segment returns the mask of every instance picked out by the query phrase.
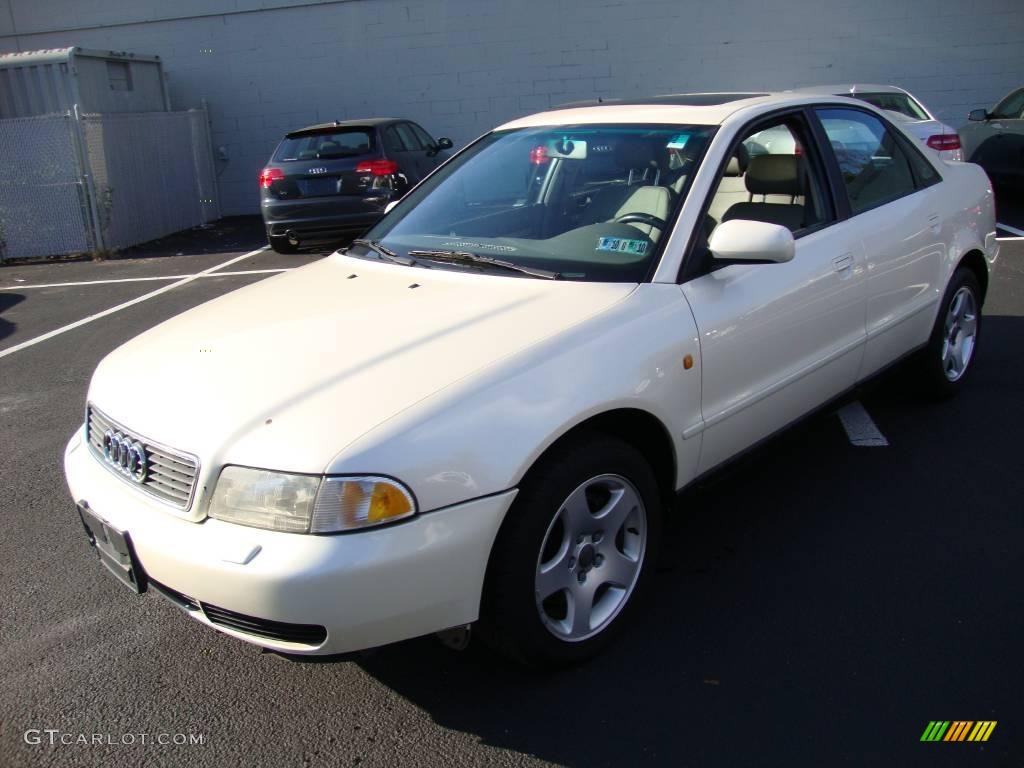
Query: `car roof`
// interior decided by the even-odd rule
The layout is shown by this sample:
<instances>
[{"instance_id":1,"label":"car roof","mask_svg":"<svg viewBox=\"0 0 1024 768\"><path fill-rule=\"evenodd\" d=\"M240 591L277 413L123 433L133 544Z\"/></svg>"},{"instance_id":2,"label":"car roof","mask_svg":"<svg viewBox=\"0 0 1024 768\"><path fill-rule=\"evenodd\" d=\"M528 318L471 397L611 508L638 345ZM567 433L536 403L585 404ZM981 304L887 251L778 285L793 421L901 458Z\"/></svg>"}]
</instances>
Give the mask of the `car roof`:
<instances>
[{"instance_id":1,"label":"car roof","mask_svg":"<svg viewBox=\"0 0 1024 768\"><path fill-rule=\"evenodd\" d=\"M391 123L405 121L404 118L379 117L354 120L336 121L312 125L303 128L290 131L286 134L289 137L310 133L325 131L338 128L370 128Z\"/></svg>"},{"instance_id":2,"label":"car roof","mask_svg":"<svg viewBox=\"0 0 1024 768\"><path fill-rule=\"evenodd\" d=\"M788 92L762 93L695 93L621 99L599 99L562 105L546 111L522 117L503 124L497 130L558 125L610 123L634 123L720 125L732 115L740 111L758 108L766 109L815 103L827 99L815 98L811 94ZM829 97L826 101L833 103L845 101L845 97L829 94L821 94Z\"/></svg>"},{"instance_id":3,"label":"car roof","mask_svg":"<svg viewBox=\"0 0 1024 768\"><path fill-rule=\"evenodd\" d=\"M889 85L862 83L843 83L841 84L831 84L808 86L792 89L792 93L802 93L818 95L832 95L866 93L900 93L907 94L906 90L896 86Z\"/></svg>"}]
</instances>

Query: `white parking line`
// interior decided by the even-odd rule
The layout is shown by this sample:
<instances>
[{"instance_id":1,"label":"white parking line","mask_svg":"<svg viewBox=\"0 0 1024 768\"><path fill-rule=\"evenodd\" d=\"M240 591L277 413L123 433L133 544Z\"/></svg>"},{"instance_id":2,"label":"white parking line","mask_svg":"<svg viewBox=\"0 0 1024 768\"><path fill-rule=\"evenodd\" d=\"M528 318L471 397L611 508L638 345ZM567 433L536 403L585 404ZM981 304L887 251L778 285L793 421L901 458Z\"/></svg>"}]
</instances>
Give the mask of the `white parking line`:
<instances>
[{"instance_id":1,"label":"white parking line","mask_svg":"<svg viewBox=\"0 0 1024 768\"><path fill-rule=\"evenodd\" d=\"M1024 237L1024 230L1007 225L996 222L997 229L1001 229L1019 237Z\"/></svg>"},{"instance_id":2,"label":"white parking line","mask_svg":"<svg viewBox=\"0 0 1024 768\"><path fill-rule=\"evenodd\" d=\"M0 286L0 290L20 290L71 287L125 283L155 281L181 280L187 278L198 278L276 273L288 271L294 268L274 268L276 269L248 270L221 272L211 274L201 273L174 275L86 281L43 284L36 284Z\"/></svg>"},{"instance_id":3,"label":"white parking line","mask_svg":"<svg viewBox=\"0 0 1024 768\"><path fill-rule=\"evenodd\" d=\"M877 427L864 407L858 400L841 408L837 413L851 443L856 446L865 447L882 447L890 445L887 440Z\"/></svg>"},{"instance_id":4,"label":"white parking line","mask_svg":"<svg viewBox=\"0 0 1024 768\"><path fill-rule=\"evenodd\" d=\"M255 255L270 247L264 247L236 257L173 283L161 287L144 295L89 316L29 340L0 351L0 358L4 357L104 317L172 290L206 275Z\"/></svg>"}]
</instances>

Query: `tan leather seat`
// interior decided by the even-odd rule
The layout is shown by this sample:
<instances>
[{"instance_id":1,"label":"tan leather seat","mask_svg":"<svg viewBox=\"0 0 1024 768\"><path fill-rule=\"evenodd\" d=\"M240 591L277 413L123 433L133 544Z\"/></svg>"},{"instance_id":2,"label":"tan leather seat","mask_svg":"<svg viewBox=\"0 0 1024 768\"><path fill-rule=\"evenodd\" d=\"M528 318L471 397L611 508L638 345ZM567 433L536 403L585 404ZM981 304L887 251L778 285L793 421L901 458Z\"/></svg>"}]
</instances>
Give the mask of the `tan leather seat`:
<instances>
[{"instance_id":1,"label":"tan leather seat","mask_svg":"<svg viewBox=\"0 0 1024 768\"><path fill-rule=\"evenodd\" d=\"M636 187L616 212L613 218L618 218L631 213L645 213L666 221L671 213L672 201L672 192L666 187L649 185ZM662 232L658 227L640 222L629 222L630 226L637 228L652 240L656 241Z\"/></svg>"},{"instance_id":2,"label":"tan leather seat","mask_svg":"<svg viewBox=\"0 0 1024 768\"><path fill-rule=\"evenodd\" d=\"M733 205L740 202L749 201L750 196L746 186L744 176L749 163L749 156L745 148L741 144L728 164L710 205L708 213L716 222L721 221L724 214Z\"/></svg>"},{"instance_id":3,"label":"tan leather seat","mask_svg":"<svg viewBox=\"0 0 1024 768\"><path fill-rule=\"evenodd\" d=\"M722 216L721 222L737 219L758 221L777 224L794 231L806 226L806 215L802 197L803 192L799 164L801 157L794 155L762 155L752 158L744 178L747 191L752 198L756 195L762 196L762 202L738 202L729 207Z\"/></svg>"}]
</instances>

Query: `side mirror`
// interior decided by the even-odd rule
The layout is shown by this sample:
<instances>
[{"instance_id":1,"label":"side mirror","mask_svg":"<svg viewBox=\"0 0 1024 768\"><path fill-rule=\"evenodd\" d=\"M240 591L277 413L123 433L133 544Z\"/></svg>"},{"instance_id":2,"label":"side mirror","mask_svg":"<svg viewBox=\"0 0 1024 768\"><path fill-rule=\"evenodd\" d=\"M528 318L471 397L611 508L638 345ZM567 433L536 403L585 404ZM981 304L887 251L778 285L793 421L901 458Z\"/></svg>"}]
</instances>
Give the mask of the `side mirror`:
<instances>
[{"instance_id":1,"label":"side mirror","mask_svg":"<svg viewBox=\"0 0 1024 768\"><path fill-rule=\"evenodd\" d=\"M968 121L983 122L989 118L989 113L984 108L978 108L970 111L968 115Z\"/></svg>"},{"instance_id":2,"label":"side mirror","mask_svg":"<svg viewBox=\"0 0 1024 768\"><path fill-rule=\"evenodd\" d=\"M738 261L784 263L792 260L795 252L795 243L791 232L785 227L764 222L736 219L719 224L712 233L708 246L715 259Z\"/></svg>"},{"instance_id":3,"label":"side mirror","mask_svg":"<svg viewBox=\"0 0 1024 768\"><path fill-rule=\"evenodd\" d=\"M439 150L447 150L452 149L453 143L451 139L446 137L442 137L437 140L436 145Z\"/></svg>"},{"instance_id":4,"label":"side mirror","mask_svg":"<svg viewBox=\"0 0 1024 768\"><path fill-rule=\"evenodd\" d=\"M390 202L386 205L384 212L386 214L390 212L398 203L400 201L397 200Z\"/></svg>"}]
</instances>

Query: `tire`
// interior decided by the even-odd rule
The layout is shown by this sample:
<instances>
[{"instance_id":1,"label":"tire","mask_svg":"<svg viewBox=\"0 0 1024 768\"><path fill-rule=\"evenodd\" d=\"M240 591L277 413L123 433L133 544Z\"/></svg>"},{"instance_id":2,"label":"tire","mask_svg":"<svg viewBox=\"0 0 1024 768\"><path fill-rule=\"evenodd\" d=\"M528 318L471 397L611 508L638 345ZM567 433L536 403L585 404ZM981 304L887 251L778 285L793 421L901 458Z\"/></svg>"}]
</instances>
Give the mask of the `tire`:
<instances>
[{"instance_id":1,"label":"tire","mask_svg":"<svg viewBox=\"0 0 1024 768\"><path fill-rule=\"evenodd\" d=\"M624 626L646 590L655 569L661 533L662 502L654 472L640 453L626 442L598 433L590 433L556 448L527 474L497 536L488 567L478 631L483 640L496 650L530 667L551 668L582 662L601 652Z\"/></svg>"},{"instance_id":2,"label":"tire","mask_svg":"<svg viewBox=\"0 0 1024 768\"><path fill-rule=\"evenodd\" d=\"M299 246L293 245L288 242L286 238L282 237L268 237L269 243L272 249L279 254L295 254L299 252Z\"/></svg>"},{"instance_id":3,"label":"tire","mask_svg":"<svg viewBox=\"0 0 1024 768\"><path fill-rule=\"evenodd\" d=\"M940 398L948 398L958 393L965 385L974 367L982 328L982 294L976 275L967 267L959 267L954 273L943 297L931 336L918 361L918 375L927 393Z\"/></svg>"}]
</instances>

